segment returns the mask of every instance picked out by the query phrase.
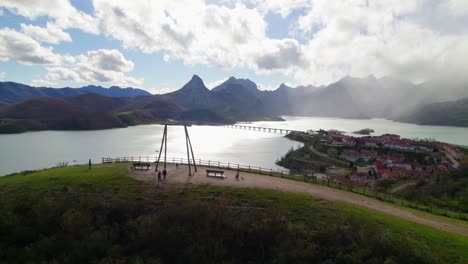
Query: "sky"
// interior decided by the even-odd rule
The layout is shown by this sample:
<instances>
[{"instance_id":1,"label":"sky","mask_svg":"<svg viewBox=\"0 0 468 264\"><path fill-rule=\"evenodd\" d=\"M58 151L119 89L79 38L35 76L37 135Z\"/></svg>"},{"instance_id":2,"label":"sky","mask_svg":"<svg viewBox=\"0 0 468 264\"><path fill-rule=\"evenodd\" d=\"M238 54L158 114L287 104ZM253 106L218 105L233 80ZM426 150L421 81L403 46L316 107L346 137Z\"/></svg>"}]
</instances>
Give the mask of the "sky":
<instances>
[{"instance_id":1,"label":"sky","mask_svg":"<svg viewBox=\"0 0 468 264\"><path fill-rule=\"evenodd\" d=\"M371 75L378 77L391 76L417 83L435 79L468 79L465 66L468 55L468 0L332 0L176 0L0 0L0 81L13 81L38 86L61 87L78 87L90 84L108 86L138 87L153 93L164 93L178 89L195 74L199 75L210 89L231 76L251 79L262 89L272 90L285 83L291 86L306 85L326 85L347 76L364 77Z\"/></svg>"}]
</instances>

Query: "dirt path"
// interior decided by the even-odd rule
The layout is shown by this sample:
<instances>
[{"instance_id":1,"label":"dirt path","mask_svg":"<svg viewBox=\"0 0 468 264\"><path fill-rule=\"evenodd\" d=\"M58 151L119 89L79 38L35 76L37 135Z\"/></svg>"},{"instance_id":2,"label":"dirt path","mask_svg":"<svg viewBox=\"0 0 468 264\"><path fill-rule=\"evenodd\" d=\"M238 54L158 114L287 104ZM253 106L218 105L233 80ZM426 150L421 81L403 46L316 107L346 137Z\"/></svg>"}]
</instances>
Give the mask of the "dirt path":
<instances>
[{"instance_id":1,"label":"dirt path","mask_svg":"<svg viewBox=\"0 0 468 264\"><path fill-rule=\"evenodd\" d=\"M188 173L188 167L180 165L178 169L171 163L168 167L168 176L166 182L158 183L153 169L146 171L135 171L129 170L130 176L138 180L143 181L158 188L165 188L178 187L185 185L204 185L225 186L241 188L254 188L278 190L283 191L309 194L313 196L327 200L344 202L381 212L390 215L445 231L459 234L468 237L468 224L423 212L408 210L377 200L353 193L327 187L275 177L245 173L239 175L243 178L237 181L235 178L236 171L224 170L226 178L222 179L206 176L206 167L199 167L197 173L189 178Z\"/></svg>"}]
</instances>

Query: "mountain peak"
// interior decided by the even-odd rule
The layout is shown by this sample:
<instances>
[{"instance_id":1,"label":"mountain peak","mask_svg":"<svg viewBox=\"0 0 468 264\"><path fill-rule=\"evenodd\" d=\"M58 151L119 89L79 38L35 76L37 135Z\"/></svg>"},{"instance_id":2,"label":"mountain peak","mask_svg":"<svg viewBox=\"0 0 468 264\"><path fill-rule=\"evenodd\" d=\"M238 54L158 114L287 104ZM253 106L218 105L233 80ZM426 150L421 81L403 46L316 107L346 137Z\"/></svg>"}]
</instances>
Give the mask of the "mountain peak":
<instances>
[{"instance_id":1,"label":"mountain peak","mask_svg":"<svg viewBox=\"0 0 468 264\"><path fill-rule=\"evenodd\" d=\"M194 82L203 84L203 81L202 80L198 75L194 74L189 82Z\"/></svg>"},{"instance_id":2,"label":"mountain peak","mask_svg":"<svg viewBox=\"0 0 468 264\"><path fill-rule=\"evenodd\" d=\"M212 89L212 91L217 92L228 89L238 89L241 87L252 93L257 94L259 91L256 84L252 81L248 79L238 79L232 76L229 78L224 82L216 87Z\"/></svg>"},{"instance_id":3,"label":"mountain peak","mask_svg":"<svg viewBox=\"0 0 468 264\"><path fill-rule=\"evenodd\" d=\"M290 87L284 83L281 83L279 87L278 86L277 90L286 90L290 88L292 87Z\"/></svg>"},{"instance_id":4,"label":"mountain peak","mask_svg":"<svg viewBox=\"0 0 468 264\"><path fill-rule=\"evenodd\" d=\"M181 89L175 92L176 93L179 91L203 91L201 92L209 91L206 87L202 79L197 75L193 75L190 81L185 84Z\"/></svg>"}]
</instances>

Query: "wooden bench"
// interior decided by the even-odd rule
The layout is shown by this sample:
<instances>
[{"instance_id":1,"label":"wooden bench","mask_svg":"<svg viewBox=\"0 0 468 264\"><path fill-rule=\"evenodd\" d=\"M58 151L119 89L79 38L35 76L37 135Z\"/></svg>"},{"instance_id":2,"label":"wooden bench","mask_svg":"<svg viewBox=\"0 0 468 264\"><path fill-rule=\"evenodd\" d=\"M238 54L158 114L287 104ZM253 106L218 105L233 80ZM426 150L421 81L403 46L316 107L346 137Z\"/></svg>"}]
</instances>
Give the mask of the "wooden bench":
<instances>
[{"instance_id":1,"label":"wooden bench","mask_svg":"<svg viewBox=\"0 0 468 264\"><path fill-rule=\"evenodd\" d=\"M210 177L226 178L225 174L224 176L224 171L220 170L213 170L207 169L206 172L207 172L207 176Z\"/></svg>"},{"instance_id":2,"label":"wooden bench","mask_svg":"<svg viewBox=\"0 0 468 264\"><path fill-rule=\"evenodd\" d=\"M144 169L149 170L150 168L150 163L148 162L133 162L133 169Z\"/></svg>"}]
</instances>

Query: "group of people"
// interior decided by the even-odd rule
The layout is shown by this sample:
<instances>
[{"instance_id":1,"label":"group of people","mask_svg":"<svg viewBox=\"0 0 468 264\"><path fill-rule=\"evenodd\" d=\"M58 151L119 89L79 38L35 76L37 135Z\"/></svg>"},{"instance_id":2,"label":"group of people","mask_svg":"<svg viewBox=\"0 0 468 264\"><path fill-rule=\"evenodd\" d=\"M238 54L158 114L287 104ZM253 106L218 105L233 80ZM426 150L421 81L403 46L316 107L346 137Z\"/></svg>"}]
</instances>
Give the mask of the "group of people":
<instances>
[{"instance_id":1,"label":"group of people","mask_svg":"<svg viewBox=\"0 0 468 264\"><path fill-rule=\"evenodd\" d=\"M161 175L162 173L163 178L164 182L166 180L167 172L166 168L164 168L162 172L161 174L161 172L159 169L157 172L158 182L161 182L162 180Z\"/></svg>"}]
</instances>

